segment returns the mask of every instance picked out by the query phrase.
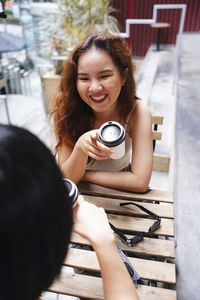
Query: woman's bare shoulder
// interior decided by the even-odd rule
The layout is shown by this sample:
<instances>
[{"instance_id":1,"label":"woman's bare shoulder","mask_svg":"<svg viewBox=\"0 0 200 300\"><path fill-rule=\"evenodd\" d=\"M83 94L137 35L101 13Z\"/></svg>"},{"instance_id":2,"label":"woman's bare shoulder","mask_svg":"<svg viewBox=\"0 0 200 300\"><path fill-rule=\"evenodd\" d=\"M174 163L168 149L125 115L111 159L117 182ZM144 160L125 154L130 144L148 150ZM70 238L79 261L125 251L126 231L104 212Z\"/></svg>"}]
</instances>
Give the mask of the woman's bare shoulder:
<instances>
[{"instance_id":1,"label":"woman's bare shoulder","mask_svg":"<svg viewBox=\"0 0 200 300\"><path fill-rule=\"evenodd\" d=\"M142 101L137 101L136 106L135 104L135 108L132 115L134 116L134 114L142 114L151 115L151 113L149 107Z\"/></svg>"},{"instance_id":2,"label":"woman's bare shoulder","mask_svg":"<svg viewBox=\"0 0 200 300\"><path fill-rule=\"evenodd\" d=\"M151 122L151 112L149 108L145 103L140 100L138 100L129 118L129 120L127 126L127 133L131 136L133 131L135 131L135 129L140 123L140 127L142 123L144 124L148 123L149 125Z\"/></svg>"},{"instance_id":3,"label":"woman's bare shoulder","mask_svg":"<svg viewBox=\"0 0 200 300\"><path fill-rule=\"evenodd\" d=\"M137 101L137 102L133 111L130 117L130 125L131 127L135 125L136 123L140 122L144 122L146 120L151 120L151 112L149 108L145 103L141 101Z\"/></svg>"}]
</instances>

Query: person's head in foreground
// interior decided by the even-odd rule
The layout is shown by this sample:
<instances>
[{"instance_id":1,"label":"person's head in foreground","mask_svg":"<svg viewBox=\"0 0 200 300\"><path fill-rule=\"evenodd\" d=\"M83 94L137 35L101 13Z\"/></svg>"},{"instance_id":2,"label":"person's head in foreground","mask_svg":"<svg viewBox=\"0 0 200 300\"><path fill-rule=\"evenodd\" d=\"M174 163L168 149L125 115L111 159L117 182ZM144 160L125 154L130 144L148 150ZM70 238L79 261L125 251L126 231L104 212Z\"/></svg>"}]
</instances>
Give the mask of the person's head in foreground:
<instances>
[{"instance_id":1,"label":"person's head in foreground","mask_svg":"<svg viewBox=\"0 0 200 300\"><path fill-rule=\"evenodd\" d=\"M64 67L61 77L60 85L53 113L54 115L54 124L57 138L74 144L81 135L93 128L96 116L100 112L102 112L102 102L105 112L109 111L111 105L116 108L116 113L120 113L121 118L125 121L128 114L131 110L136 100L136 90L134 78L134 66L132 60L132 53L123 39L116 35L106 33L96 33L89 36L79 43L74 49L66 61ZM88 85L94 74L99 74L98 77L99 86L102 85L105 94L102 100L102 91L98 91L101 98L92 98L92 91L88 91ZM93 87L93 92L97 92L97 88ZM101 103L98 109L97 102Z\"/></svg>"},{"instance_id":2,"label":"person's head in foreground","mask_svg":"<svg viewBox=\"0 0 200 300\"><path fill-rule=\"evenodd\" d=\"M42 292L50 286L57 275L59 275L61 267L67 252L72 226L72 204L66 198L66 191L60 171L53 156L48 148L35 136L26 130L14 126L0 125L0 238L0 299L8 300L36 300Z\"/></svg>"},{"instance_id":3,"label":"person's head in foreground","mask_svg":"<svg viewBox=\"0 0 200 300\"><path fill-rule=\"evenodd\" d=\"M0 125L0 246L0 300L37 300L42 292L48 289L60 272L62 264L67 253L72 227L72 204L67 195L67 190L60 171L53 156L48 148L34 135L24 129L6 125ZM105 298L109 300L127 299L133 300L138 298L134 285L130 276L117 250L114 235L109 225L105 210L89 203L80 198L74 213L74 231L89 240L97 255L101 269Z\"/></svg>"}]
</instances>

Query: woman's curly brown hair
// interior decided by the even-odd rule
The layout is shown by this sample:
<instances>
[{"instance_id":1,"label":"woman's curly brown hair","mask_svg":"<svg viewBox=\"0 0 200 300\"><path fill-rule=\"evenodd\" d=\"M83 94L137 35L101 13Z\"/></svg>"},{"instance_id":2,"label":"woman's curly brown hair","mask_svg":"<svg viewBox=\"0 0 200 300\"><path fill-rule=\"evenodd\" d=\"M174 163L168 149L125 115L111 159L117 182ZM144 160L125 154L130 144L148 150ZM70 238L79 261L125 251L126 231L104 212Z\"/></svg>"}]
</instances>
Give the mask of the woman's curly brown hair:
<instances>
[{"instance_id":1,"label":"woman's curly brown hair","mask_svg":"<svg viewBox=\"0 0 200 300\"><path fill-rule=\"evenodd\" d=\"M95 48L104 51L109 54L113 61L120 71L122 78L127 70L127 72L125 84L122 86L120 94L118 98L118 110L120 113L120 117L125 121L128 114L131 110L137 98L136 95L136 90L134 78L134 66L132 60L132 55L130 50L122 38L116 35L112 35L108 33L100 33L96 34L93 34L89 36L83 41L79 43L71 53L65 63L60 82L53 109L51 113L53 117L55 132L57 140L57 148L62 142L73 146L81 135L86 132L93 129L95 118L92 110L80 97L76 87L78 63L80 56L92 48Z\"/></svg>"}]
</instances>

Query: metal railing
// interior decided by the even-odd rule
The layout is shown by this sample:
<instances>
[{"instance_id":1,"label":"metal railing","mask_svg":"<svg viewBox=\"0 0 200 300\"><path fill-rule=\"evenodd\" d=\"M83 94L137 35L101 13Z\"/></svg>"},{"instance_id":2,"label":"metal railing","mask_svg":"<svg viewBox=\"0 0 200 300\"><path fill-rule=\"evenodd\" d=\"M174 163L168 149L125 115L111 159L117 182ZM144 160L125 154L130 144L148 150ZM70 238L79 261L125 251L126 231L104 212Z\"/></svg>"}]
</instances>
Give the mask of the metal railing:
<instances>
[{"instance_id":1,"label":"metal railing","mask_svg":"<svg viewBox=\"0 0 200 300\"><path fill-rule=\"evenodd\" d=\"M29 78L30 72L22 68L20 68L20 66L13 64L7 65L9 66L4 67L3 73L3 77L4 77L7 83L8 90L8 94L20 94L31 95L31 91L30 80Z\"/></svg>"}]
</instances>

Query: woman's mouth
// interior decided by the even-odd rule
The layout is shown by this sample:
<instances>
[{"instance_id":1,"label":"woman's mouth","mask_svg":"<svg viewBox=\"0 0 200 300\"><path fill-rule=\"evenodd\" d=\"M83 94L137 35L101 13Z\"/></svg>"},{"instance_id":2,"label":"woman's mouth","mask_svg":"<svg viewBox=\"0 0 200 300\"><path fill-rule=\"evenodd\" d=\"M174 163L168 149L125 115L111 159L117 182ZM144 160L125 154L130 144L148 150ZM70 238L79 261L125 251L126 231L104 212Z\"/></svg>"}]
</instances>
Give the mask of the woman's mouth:
<instances>
[{"instance_id":1,"label":"woman's mouth","mask_svg":"<svg viewBox=\"0 0 200 300\"><path fill-rule=\"evenodd\" d=\"M98 103L102 103L105 99L107 96L107 94L103 94L105 95L90 95L90 98L93 102Z\"/></svg>"}]
</instances>

